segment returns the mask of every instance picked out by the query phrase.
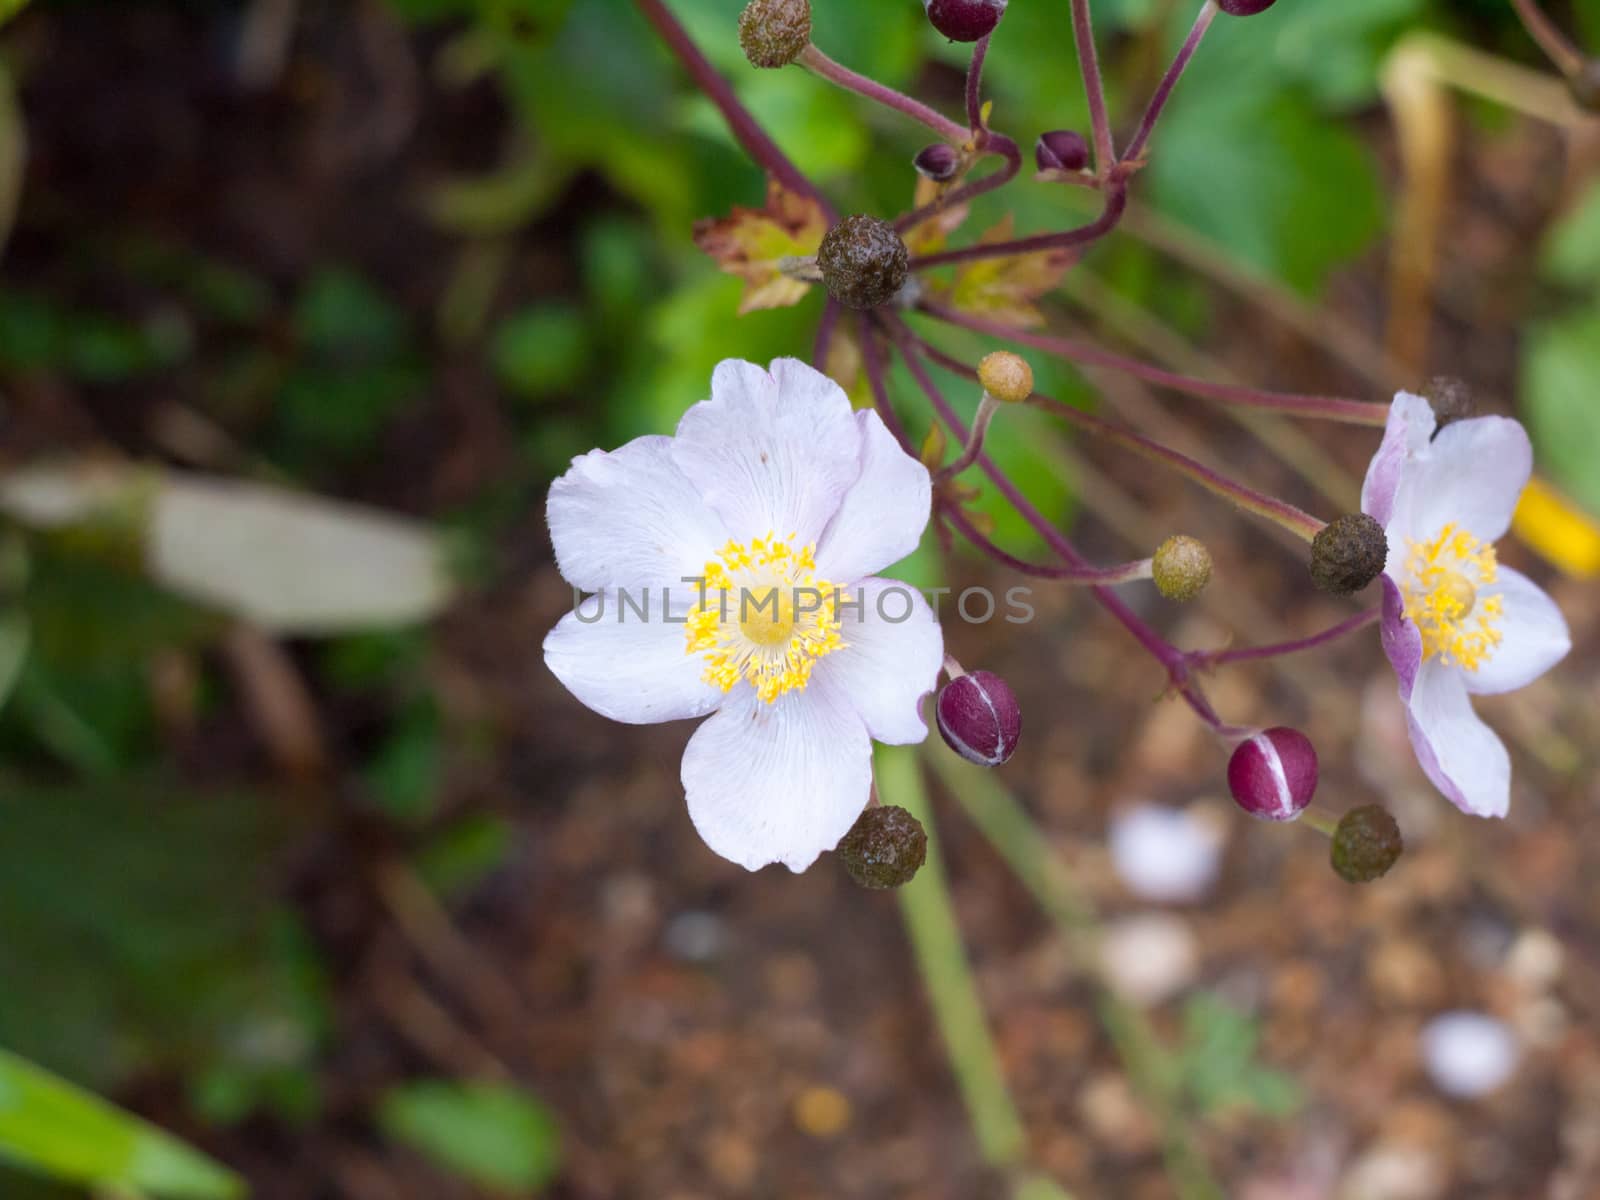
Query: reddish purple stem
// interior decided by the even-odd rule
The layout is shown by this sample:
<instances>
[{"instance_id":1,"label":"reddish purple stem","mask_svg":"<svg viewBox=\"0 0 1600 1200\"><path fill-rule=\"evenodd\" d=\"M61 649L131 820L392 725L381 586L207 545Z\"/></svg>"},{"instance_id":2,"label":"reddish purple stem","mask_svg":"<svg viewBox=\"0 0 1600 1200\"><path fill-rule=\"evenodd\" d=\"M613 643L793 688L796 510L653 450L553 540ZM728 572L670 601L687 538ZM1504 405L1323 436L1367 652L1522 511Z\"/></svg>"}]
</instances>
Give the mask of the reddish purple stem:
<instances>
[{"instance_id":1,"label":"reddish purple stem","mask_svg":"<svg viewBox=\"0 0 1600 1200\"><path fill-rule=\"evenodd\" d=\"M1178 53L1161 80L1148 105L1133 139L1121 156L1119 163L1136 163L1142 153L1167 102L1218 11L1213 0L1205 1L1190 31Z\"/></svg>"},{"instance_id":2,"label":"reddish purple stem","mask_svg":"<svg viewBox=\"0 0 1600 1200\"><path fill-rule=\"evenodd\" d=\"M982 117L981 94L981 79L983 66L990 40L990 35L985 35L975 43L967 75L965 88L966 108L969 126L972 131L976 132L986 127Z\"/></svg>"},{"instance_id":3,"label":"reddish purple stem","mask_svg":"<svg viewBox=\"0 0 1600 1200\"><path fill-rule=\"evenodd\" d=\"M1190 651L1186 656L1190 664L1202 670L1230 663L1265 659L1304 651L1322 646L1375 623L1381 617L1381 609L1373 608L1362 612L1324 631L1306 638L1268 645L1210 652Z\"/></svg>"},{"instance_id":4,"label":"reddish purple stem","mask_svg":"<svg viewBox=\"0 0 1600 1200\"><path fill-rule=\"evenodd\" d=\"M1119 371L1176 392L1243 406L1357 424L1381 426L1387 421L1388 406L1345 398L1270 391L1207 381L1170 372L1100 348L1090 343L1027 331L1006 323L966 313L925 299L919 307L930 315L954 325L1031 347L1073 362Z\"/></svg>"},{"instance_id":5,"label":"reddish purple stem","mask_svg":"<svg viewBox=\"0 0 1600 1200\"><path fill-rule=\"evenodd\" d=\"M956 263L1001 257L1010 257L1038 251L1083 245L1099 239L1116 226L1126 208L1126 189L1119 185L1108 186L1104 196L1104 207L1099 217L1090 224L1055 234L1044 234L997 243L982 243L966 247L913 258L910 263L911 269L918 270Z\"/></svg>"},{"instance_id":6,"label":"reddish purple stem","mask_svg":"<svg viewBox=\"0 0 1600 1200\"><path fill-rule=\"evenodd\" d=\"M651 22L697 83L719 109L733 134L752 159L772 175L789 191L814 198L832 222L836 214L827 199L793 164L738 99L732 88L706 59L662 0L635 0L644 16Z\"/></svg>"},{"instance_id":7,"label":"reddish purple stem","mask_svg":"<svg viewBox=\"0 0 1600 1200\"><path fill-rule=\"evenodd\" d=\"M893 222L895 229L902 233L954 205L967 202L977 196L999 188L1016 176L1020 169L1022 161L1020 150L1010 137L984 130L982 148L985 152L1002 155L1006 160L1002 168L981 179L950 189L928 204L904 214Z\"/></svg>"}]
</instances>

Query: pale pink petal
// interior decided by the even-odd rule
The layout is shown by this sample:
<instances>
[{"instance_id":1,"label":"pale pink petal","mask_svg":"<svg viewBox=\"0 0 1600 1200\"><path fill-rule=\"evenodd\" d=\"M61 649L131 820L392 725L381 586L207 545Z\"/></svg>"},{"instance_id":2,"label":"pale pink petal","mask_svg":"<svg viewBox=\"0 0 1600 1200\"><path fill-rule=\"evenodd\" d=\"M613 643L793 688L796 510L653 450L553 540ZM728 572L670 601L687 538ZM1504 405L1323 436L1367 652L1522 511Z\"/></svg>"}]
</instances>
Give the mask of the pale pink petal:
<instances>
[{"instance_id":1,"label":"pale pink petal","mask_svg":"<svg viewBox=\"0 0 1600 1200\"><path fill-rule=\"evenodd\" d=\"M574 459L571 468L551 485L546 513L560 571L570 584L588 591L678 583L686 576L697 576L728 537L719 520L672 461L668 436L642 436L611 452L596 450Z\"/></svg>"},{"instance_id":2,"label":"pale pink petal","mask_svg":"<svg viewBox=\"0 0 1600 1200\"><path fill-rule=\"evenodd\" d=\"M720 710L696 730L684 754L681 772L691 819L707 845L718 854L751 870L779 861L798 873L837 845L867 804L871 779L871 744L863 722L837 687L815 675L804 690L787 693L768 706L748 686L737 687Z\"/></svg>"},{"instance_id":3,"label":"pale pink petal","mask_svg":"<svg viewBox=\"0 0 1600 1200\"><path fill-rule=\"evenodd\" d=\"M1436 423L1431 407L1424 398L1405 392L1396 393L1390 409L1384 437L1370 464L1362 489L1361 510L1385 525L1389 524L1395 495L1404 466L1411 457L1426 447L1435 430Z\"/></svg>"},{"instance_id":4,"label":"pale pink petal","mask_svg":"<svg viewBox=\"0 0 1600 1200\"><path fill-rule=\"evenodd\" d=\"M701 680L704 662L688 653L682 617L695 596L680 588L672 592L670 606L664 610L660 588L631 590L627 599L648 606L643 618L614 591L596 593L562 619L544 640L546 665L579 701L602 716L629 724L646 724L702 716L716 708L726 698L721 690Z\"/></svg>"},{"instance_id":5,"label":"pale pink petal","mask_svg":"<svg viewBox=\"0 0 1600 1200\"><path fill-rule=\"evenodd\" d=\"M793 535L801 545L816 544L860 470L860 436L848 399L834 381L795 359L775 360L771 374L748 362L727 359L714 370L711 399L691 407L681 421L672 448L673 460L736 540L742 541L771 534L783 539Z\"/></svg>"},{"instance_id":6,"label":"pale pink petal","mask_svg":"<svg viewBox=\"0 0 1600 1200\"><path fill-rule=\"evenodd\" d=\"M819 576L839 583L857 580L899 561L916 549L929 519L932 483L926 467L901 448L876 412L866 410L855 414L861 440L860 473L824 534L816 556Z\"/></svg>"},{"instance_id":7,"label":"pale pink petal","mask_svg":"<svg viewBox=\"0 0 1600 1200\"><path fill-rule=\"evenodd\" d=\"M1511 569L1501 567L1495 584L1486 586L1479 596L1479 602L1497 593L1503 598L1503 614L1498 625L1503 640L1475 672L1465 672L1465 685L1469 691L1480 694L1502 693L1523 687L1547 671L1565 656L1571 648L1571 638L1565 619L1550 597L1525 576Z\"/></svg>"},{"instance_id":8,"label":"pale pink petal","mask_svg":"<svg viewBox=\"0 0 1600 1200\"><path fill-rule=\"evenodd\" d=\"M813 679L826 678L846 696L874 739L891 745L922 742L928 731L920 712L921 699L934 689L944 656L942 633L927 602L916 589L900 581L870 577L850 585L841 586L838 611L845 648L829 654L816 664Z\"/></svg>"},{"instance_id":9,"label":"pale pink petal","mask_svg":"<svg viewBox=\"0 0 1600 1200\"><path fill-rule=\"evenodd\" d=\"M1415 679L1422 662L1422 638L1419 630L1404 614L1404 601L1399 587L1387 573L1382 578L1383 593L1380 638L1383 649L1397 675L1401 700L1409 702Z\"/></svg>"},{"instance_id":10,"label":"pale pink petal","mask_svg":"<svg viewBox=\"0 0 1600 1200\"><path fill-rule=\"evenodd\" d=\"M1424 540L1435 538L1444 526L1452 523L1485 542L1497 541L1507 531L1515 505L1531 473L1533 450L1523 426L1508 418L1493 416L1456 421L1439 432L1425 451L1404 468L1389 524L1392 555L1396 532L1407 539Z\"/></svg>"},{"instance_id":11,"label":"pale pink petal","mask_svg":"<svg viewBox=\"0 0 1600 1200\"><path fill-rule=\"evenodd\" d=\"M1418 672L1407 711L1410 736L1418 761L1435 786L1465 812L1485 817L1504 817L1509 809L1510 760L1505 747L1497 735L1474 712L1461 670L1430 660Z\"/></svg>"}]
</instances>

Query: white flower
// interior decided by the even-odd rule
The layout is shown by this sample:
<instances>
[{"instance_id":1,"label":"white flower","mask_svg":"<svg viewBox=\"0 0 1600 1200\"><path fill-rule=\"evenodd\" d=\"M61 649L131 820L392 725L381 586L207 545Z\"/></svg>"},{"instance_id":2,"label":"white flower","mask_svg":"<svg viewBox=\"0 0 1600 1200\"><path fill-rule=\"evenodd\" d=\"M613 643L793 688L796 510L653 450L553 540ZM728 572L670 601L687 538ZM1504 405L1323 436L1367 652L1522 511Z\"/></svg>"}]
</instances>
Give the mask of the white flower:
<instances>
[{"instance_id":1,"label":"white flower","mask_svg":"<svg viewBox=\"0 0 1600 1200\"><path fill-rule=\"evenodd\" d=\"M924 599L909 586L871 575L914 550L930 516L929 472L899 447L875 412L855 412L835 382L795 359L779 359L766 371L752 363L727 359L712 374L712 397L687 411L674 437L642 436L614 451L581 455L550 490L547 513L559 569L574 588L596 593L561 621L544 642L546 664L582 703L613 720L641 724L707 716L688 742L680 770L691 819L711 850L752 870L776 861L801 872L848 831L870 797L872 738L892 745L919 742L927 735L919 700L933 689L944 656L940 629Z\"/></svg>"},{"instance_id":2,"label":"white flower","mask_svg":"<svg viewBox=\"0 0 1600 1200\"><path fill-rule=\"evenodd\" d=\"M1400 392L1391 408L1384 439L1370 466L1363 488L1362 509L1385 527L1388 545L1381 630L1384 649L1397 674L1413 747L1421 766L1435 785L1462 810L1482 816L1504 816L1509 806L1510 759L1502 742L1473 712L1470 695L1508 692L1526 685L1560 660L1571 648L1567 625L1552 600L1526 577L1497 563L1493 543L1505 533L1532 466L1531 446L1520 423L1494 416L1455 421L1439 431L1427 400Z\"/></svg>"}]
</instances>

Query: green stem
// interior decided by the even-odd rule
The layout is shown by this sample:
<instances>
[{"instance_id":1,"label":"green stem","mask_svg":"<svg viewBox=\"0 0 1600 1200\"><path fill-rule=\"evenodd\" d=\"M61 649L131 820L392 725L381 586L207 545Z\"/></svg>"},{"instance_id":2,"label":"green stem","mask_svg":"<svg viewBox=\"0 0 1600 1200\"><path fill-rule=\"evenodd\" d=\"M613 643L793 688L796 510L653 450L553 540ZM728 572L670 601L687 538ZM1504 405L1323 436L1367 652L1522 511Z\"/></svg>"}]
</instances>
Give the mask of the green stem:
<instances>
[{"instance_id":1,"label":"green stem","mask_svg":"<svg viewBox=\"0 0 1600 1200\"><path fill-rule=\"evenodd\" d=\"M1025 1170L1026 1132L1009 1092L985 1018L975 982L967 958L938 847L921 771L913 749L901 747L880 747L875 769L878 792L885 802L900 805L921 821L928 834L927 860L915 879L897 892L916 962L984 1161L1012 1177L1018 1195L1071 1200L1062 1189Z\"/></svg>"},{"instance_id":2,"label":"green stem","mask_svg":"<svg viewBox=\"0 0 1600 1200\"><path fill-rule=\"evenodd\" d=\"M1049 849L1044 835L1016 799L986 771L961 762L951 754L929 744L926 754L940 780L1055 925L1064 941L1097 978L1099 1016L1131 1080L1158 1122L1169 1176L1180 1200L1223 1200L1224 1193L1188 1133L1165 1050L1144 1014L1126 1002L1098 975L1098 936L1093 908Z\"/></svg>"}]
</instances>

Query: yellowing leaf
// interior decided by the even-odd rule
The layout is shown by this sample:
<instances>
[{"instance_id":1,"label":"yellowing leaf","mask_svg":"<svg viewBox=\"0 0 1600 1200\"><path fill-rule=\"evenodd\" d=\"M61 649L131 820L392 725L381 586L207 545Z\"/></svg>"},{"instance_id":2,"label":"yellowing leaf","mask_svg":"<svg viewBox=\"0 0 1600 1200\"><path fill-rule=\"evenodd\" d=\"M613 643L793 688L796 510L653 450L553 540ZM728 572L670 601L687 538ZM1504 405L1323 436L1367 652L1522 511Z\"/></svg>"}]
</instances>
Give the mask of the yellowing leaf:
<instances>
[{"instance_id":1,"label":"yellowing leaf","mask_svg":"<svg viewBox=\"0 0 1600 1200\"><path fill-rule=\"evenodd\" d=\"M722 271L742 277L746 282L739 308L741 314L760 309L790 306L800 302L811 284L786 272L787 260L815 255L826 229L826 219L816 200L785 191L775 180L769 179L766 203L762 209L735 206L727 218L702 220L695 225L694 236L697 245L714 259Z\"/></svg>"},{"instance_id":2,"label":"yellowing leaf","mask_svg":"<svg viewBox=\"0 0 1600 1200\"><path fill-rule=\"evenodd\" d=\"M959 268L945 298L946 303L962 311L985 316L1020 327L1035 327L1044 324L1044 317L1032 302L1057 286L1077 257L1069 247L1008 257L970 261ZM981 245L1011 240L1012 222L1009 215L979 238Z\"/></svg>"},{"instance_id":3,"label":"yellowing leaf","mask_svg":"<svg viewBox=\"0 0 1600 1200\"><path fill-rule=\"evenodd\" d=\"M1579 578L1590 578L1600 575L1600 525L1536 476L1529 482L1514 513L1513 526L1518 536L1532 549L1568 575Z\"/></svg>"},{"instance_id":4,"label":"yellowing leaf","mask_svg":"<svg viewBox=\"0 0 1600 1200\"><path fill-rule=\"evenodd\" d=\"M955 204L903 232L903 238L912 256L931 254L943 249L950 234L960 227L970 213L970 204ZM932 203L945 191L957 185L961 177L942 184L919 174L913 200L913 209L920 209Z\"/></svg>"},{"instance_id":5,"label":"yellowing leaf","mask_svg":"<svg viewBox=\"0 0 1600 1200\"><path fill-rule=\"evenodd\" d=\"M846 393L854 409L868 409L874 406L875 398L865 372L862 349L853 328L841 322L829 345L824 370Z\"/></svg>"}]
</instances>

